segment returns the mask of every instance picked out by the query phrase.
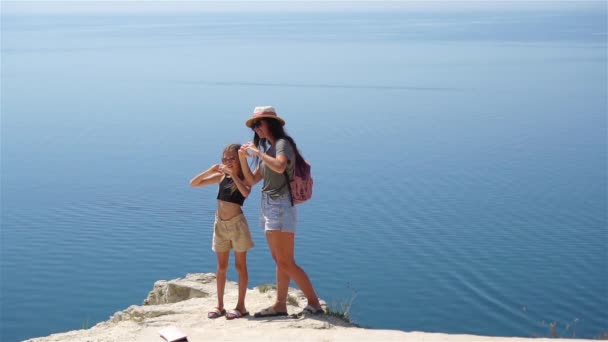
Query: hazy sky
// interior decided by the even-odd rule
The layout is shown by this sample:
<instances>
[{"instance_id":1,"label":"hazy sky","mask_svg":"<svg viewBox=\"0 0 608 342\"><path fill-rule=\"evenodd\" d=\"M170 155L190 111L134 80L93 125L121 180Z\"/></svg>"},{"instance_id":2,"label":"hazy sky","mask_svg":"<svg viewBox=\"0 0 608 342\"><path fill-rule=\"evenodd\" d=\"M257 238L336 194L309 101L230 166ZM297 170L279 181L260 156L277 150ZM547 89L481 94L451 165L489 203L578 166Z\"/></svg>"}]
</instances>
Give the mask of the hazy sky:
<instances>
[{"instance_id":1,"label":"hazy sky","mask_svg":"<svg viewBox=\"0 0 608 342\"><path fill-rule=\"evenodd\" d=\"M184 11L193 12L238 11L264 12L277 11L336 11L340 10L363 11L368 11L392 9L397 10L444 10L455 11L529 9L533 10L554 9L591 9L606 12L607 0L578 1L580 0L558 1L543 0L539 1L509 0L483 0L471 1L449 0L405 1L347 1L343 0L333 1L255 1L251 0L233 1L207 1L201 0L177 1L149 0L145 1L85 0L59 1L53 0L42 0L38 1L1 1L2 13L25 12L151 12L167 12Z\"/></svg>"}]
</instances>

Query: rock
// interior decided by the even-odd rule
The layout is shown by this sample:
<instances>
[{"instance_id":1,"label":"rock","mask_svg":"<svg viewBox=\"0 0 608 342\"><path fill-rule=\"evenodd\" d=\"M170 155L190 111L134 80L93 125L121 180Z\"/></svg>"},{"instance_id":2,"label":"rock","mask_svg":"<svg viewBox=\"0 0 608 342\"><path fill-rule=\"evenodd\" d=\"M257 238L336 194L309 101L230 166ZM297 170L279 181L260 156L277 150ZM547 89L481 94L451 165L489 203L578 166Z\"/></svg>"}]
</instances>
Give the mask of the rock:
<instances>
[{"instance_id":1,"label":"rock","mask_svg":"<svg viewBox=\"0 0 608 342\"><path fill-rule=\"evenodd\" d=\"M395 330L363 329L347 322L334 315L305 315L293 317L259 318L252 317L253 313L273 304L276 291L271 285L247 290L246 305L252 315L244 318L229 320L222 317L217 319L208 319L206 313L217 304L215 275L211 273L188 274L185 278L157 281L142 306L133 305L114 314L108 321L102 322L89 329L72 331L29 340L25 342L125 342L166 342L159 336L159 330L173 325L186 333L190 342L205 341L246 341L251 342L274 341L372 341L479 342L485 341L496 342L513 342L529 340L524 338L506 338L468 335L453 335L416 332L406 332ZM288 295L292 297L288 306L289 315L300 312L307 302L300 291L290 288ZM224 300L227 310L232 309L236 303L238 295L238 284L229 280L226 284ZM533 342L539 342L545 339L534 339Z\"/></svg>"},{"instance_id":2,"label":"rock","mask_svg":"<svg viewBox=\"0 0 608 342\"><path fill-rule=\"evenodd\" d=\"M195 274L189 274L184 278L180 278L168 281L160 280L155 283L153 288L143 303L145 305L152 305L174 303L194 298L199 298L208 297L210 294L209 284L213 283L215 287L215 275L212 273L197 273Z\"/></svg>"}]
</instances>

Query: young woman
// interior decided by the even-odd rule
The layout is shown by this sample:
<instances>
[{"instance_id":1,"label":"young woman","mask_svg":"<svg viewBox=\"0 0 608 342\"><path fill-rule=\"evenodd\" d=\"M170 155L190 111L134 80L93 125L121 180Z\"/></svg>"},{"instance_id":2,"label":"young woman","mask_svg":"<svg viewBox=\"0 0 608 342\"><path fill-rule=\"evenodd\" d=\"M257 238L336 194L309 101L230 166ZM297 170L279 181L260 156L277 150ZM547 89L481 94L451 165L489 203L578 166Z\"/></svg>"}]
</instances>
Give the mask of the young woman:
<instances>
[{"instance_id":1,"label":"young woman","mask_svg":"<svg viewBox=\"0 0 608 342\"><path fill-rule=\"evenodd\" d=\"M238 153L245 180L251 187L263 179L262 196L261 224L265 230L267 242L276 266L277 297L274 305L255 313L255 317L288 316L286 303L290 278L294 281L307 297L308 303L303 312L315 314L323 313L319 300L305 271L297 265L294 259L294 245L297 217L296 207L292 204L288 181L286 175L293 178L296 161L304 161L293 139L285 133L284 128L285 121L277 115L274 107L256 107L252 118L246 121L246 126L252 128L254 132L253 142L245 144L240 148ZM254 156L257 166L252 173L246 158Z\"/></svg>"},{"instance_id":2,"label":"young woman","mask_svg":"<svg viewBox=\"0 0 608 342\"><path fill-rule=\"evenodd\" d=\"M247 250L254 246L246 219L241 209L245 199L250 194L250 187L245 183L237 153L242 146L238 144L230 144L224 150L221 164L216 164L196 176L190 181L190 185L194 187L220 183L217 200L218 205L215 219L212 249L217 253L217 306L208 313L208 318L216 318L226 315L227 319L241 318L250 315L245 307L245 299L248 283L248 275L246 258ZM227 313L224 307L223 300L230 249L234 249L236 269L238 273L238 302L235 309Z\"/></svg>"}]
</instances>

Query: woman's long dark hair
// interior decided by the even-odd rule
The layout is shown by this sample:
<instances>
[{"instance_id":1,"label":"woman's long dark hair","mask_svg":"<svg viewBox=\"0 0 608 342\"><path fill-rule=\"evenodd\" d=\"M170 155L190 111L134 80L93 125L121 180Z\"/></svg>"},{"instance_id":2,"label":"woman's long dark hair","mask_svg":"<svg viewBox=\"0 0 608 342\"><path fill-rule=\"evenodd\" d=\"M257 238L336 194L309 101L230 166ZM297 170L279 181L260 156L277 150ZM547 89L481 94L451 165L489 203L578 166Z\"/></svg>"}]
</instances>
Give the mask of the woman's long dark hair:
<instances>
[{"instance_id":1,"label":"woman's long dark hair","mask_svg":"<svg viewBox=\"0 0 608 342\"><path fill-rule=\"evenodd\" d=\"M286 139L292 146L295 153L296 158L294 170L295 172L295 167L298 167L298 173L304 173L304 167L305 163L303 157L299 151L295 142L292 137L286 134L282 124L278 120L272 119L261 119L266 121L270 133L275 140L282 139ZM265 139L261 139L254 130L254 137L253 141L256 146L264 151L267 151L269 147L269 142ZM257 165L258 161L256 158L253 163Z\"/></svg>"}]
</instances>

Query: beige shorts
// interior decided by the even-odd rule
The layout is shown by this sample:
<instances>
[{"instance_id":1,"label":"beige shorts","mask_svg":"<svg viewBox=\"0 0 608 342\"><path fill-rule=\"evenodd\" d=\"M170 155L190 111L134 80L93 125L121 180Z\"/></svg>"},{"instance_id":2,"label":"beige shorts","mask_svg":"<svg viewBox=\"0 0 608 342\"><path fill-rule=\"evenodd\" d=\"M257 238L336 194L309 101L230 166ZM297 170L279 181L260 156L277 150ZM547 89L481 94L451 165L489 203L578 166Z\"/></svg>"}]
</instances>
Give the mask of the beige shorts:
<instances>
[{"instance_id":1,"label":"beige shorts","mask_svg":"<svg viewBox=\"0 0 608 342\"><path fill-rule=\"evenodd\" d=\"M254 246L247 221L244 215L240 214L228 220L221 220L216 214L214 225L214 230L212 250L216 252L227 252L233 249L237 252L245 252Z\"/></svg>"}]
</instances>

